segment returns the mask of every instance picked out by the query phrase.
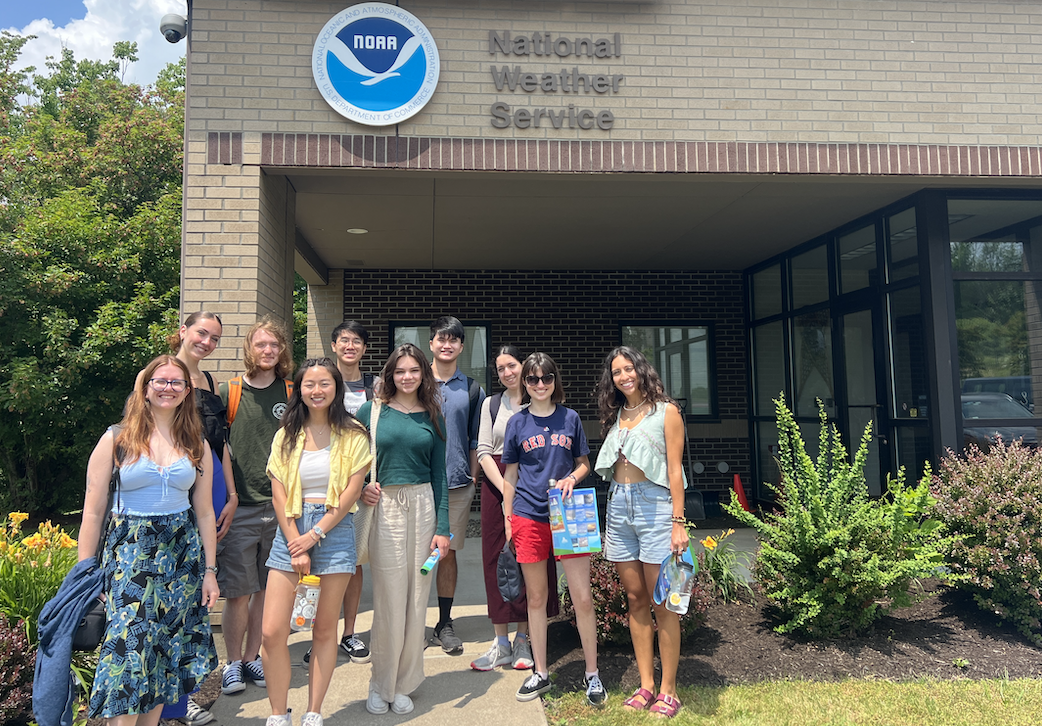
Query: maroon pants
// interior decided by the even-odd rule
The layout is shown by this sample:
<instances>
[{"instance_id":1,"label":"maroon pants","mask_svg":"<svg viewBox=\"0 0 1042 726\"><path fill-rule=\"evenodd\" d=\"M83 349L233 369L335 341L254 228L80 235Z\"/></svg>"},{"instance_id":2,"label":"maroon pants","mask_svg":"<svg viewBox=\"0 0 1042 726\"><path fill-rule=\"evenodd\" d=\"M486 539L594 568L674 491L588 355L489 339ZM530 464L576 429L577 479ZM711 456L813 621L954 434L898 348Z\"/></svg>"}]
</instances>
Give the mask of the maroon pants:
<instances>
[{"instance_id":1,"label":"maroon pants","mask_svg":"<svg viewBox=\"0 0 1042 726\"><path fill-rule=\"evenodd\" d=\"M504 602L499 592L497 578L497 568L498 558L506 541L504 518L502 508L502 494L484 478L481 500L481 511L483 566L489 617L494 624L506 624L528 621L527 601L524 592L520 598L513 602ZM559 612L556 565L553 555L547 561L548 595L547 608L547 617L555 617ZM501 474L505 468L498 456L493 456Z\"/></svg>"}]
</instances>

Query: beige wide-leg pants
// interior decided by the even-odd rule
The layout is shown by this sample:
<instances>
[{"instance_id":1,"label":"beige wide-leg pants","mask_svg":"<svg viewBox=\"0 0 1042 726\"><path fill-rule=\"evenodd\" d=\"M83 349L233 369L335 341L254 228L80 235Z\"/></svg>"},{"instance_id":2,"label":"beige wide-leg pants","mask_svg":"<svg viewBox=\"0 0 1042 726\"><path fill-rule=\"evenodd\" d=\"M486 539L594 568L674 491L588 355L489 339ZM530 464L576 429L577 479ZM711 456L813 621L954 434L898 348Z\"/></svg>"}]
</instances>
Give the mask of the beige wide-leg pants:
<instances>
[{"instance_id":1,"label":"beige wide-leg pants","mask_svg":"<svg viewBox=\"0 0 1042 726\"><path fill-rule=\"evenodd\" d=\"M433 575L421 576L420 567L430 554L431 542L436 530L436 515L431 484L382 486L382 496L374 512L370 538L370 562L373 591L373 621L371 639L372 665L370 692L375 691L385 702L392 702L396 694L410 695L424 680L423 664L426 612Z\"/></svg>"}]
</instances>

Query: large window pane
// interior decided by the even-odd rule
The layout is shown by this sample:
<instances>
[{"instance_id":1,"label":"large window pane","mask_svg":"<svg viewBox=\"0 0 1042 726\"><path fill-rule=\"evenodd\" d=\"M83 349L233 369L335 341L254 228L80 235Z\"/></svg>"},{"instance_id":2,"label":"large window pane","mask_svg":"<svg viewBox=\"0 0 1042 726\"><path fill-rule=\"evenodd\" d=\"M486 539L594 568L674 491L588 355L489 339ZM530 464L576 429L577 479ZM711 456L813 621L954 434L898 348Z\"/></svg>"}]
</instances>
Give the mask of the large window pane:
<instances>
[{"instance_id":1,"label":"large window pane","mask_svg":"<svg viewBox=\"0 0 1042 726\"><path fill-rule=\"evenodd\" d=\"M792 298L794 308L799 308L804 306L826 301L829 295L827 252L825 245L820 246L793 258L791 265L792 287Z\"/></svg>"},{"instance_id":2,"label":"large window pane","mask_svg":"<svg viewBox=\"0 0 1042 726\"><path fill-rule=\"evenodd\" d=\"M898 418L922 418L929 415L927 370L924 325L921 310L920 288L914 287L889 294L889 308L894 400L893 405L893 415Z\"/></svg>"},{"instance_id":3,"label":"large window pane","mask_svg":"<svg viewBox=\"0 0 1042 726\"><path fill-rule=\"evenodd\" d=\"M841 292L846 293L867 287L875 283L877 277L876 230L873 224L838 238L838 250L840 269Z\"/></svg>"},{"instance_id":4,"label":"large window pane","mask_svg":"<svg viewBox=\"0 0 1042 726\"><path fill-rule=\"evenodd\" d=\"M894 282L916 276L918 272L918 251L916 217L915 209L911 208L890 217L888 221L888 238L890 258L889 279Z\"/></svg>"},{"instance_id":5,"label":"large window pane","mask_svg":"<svg viewBox=\"0 0 1042 726\"><path fill-rule=\"evenodd\" d=\"M770 488L767 483L779 488L781 480L779 465L779 456L777 426L774 422L758 422L756 426L756 450L758 478L757 483L757 495L760 500L771 501L776 497L775 491Z\"/></svg>"},{"instance_id":6,"label":"large window pane","mask_svg":"<svg viewBox=\"0 0 1042 726\"><path fill-rule=\"evenodd\" d=\"M830 417L835 415L833 368L833 352L829 311L822 310L813 313L796 317L794 321L794 366L796 407L798 416L817 416L816 399L821 399Z\"/></svg>"},{"instance_id":7,"label":"large window pane","mask_svg":"<svg viewBox=\"0 0 1042 726\"><path fill-rule=\"evenodd\" d=\"M773 399L785 391L784 366L785 354L783 340L783 323L779 322L759 326L753 329L754 365L754 415L771 416L775 413Z\"/></svg>"},{"instance_id":8,"label":"large window pane","mask_svg":"<svg viewBox=\"0 0 1042 726\"><path fill-rule=\"evenodd\" d=\"M684 406L687 414L695 416L713 416L713 388L715 384L710 375L712 355L709 327L705 326L674 325L668 326L651 326L623 325L622 330L622 343L641 350L662 377L666 392Z\"/></svg>"},{"instance_id":9,"label":"large window pane","mask_svg":"<svg viewBox=\"0 0 1042 726\"><path fill-rule=\"evenodd\" d=\"M995 272L1040 271L1037 264L1031 264L1032 256L1025 246L1029 238L1028 229L1039 226L1042 215L1042 200L957 200L948 201L949 235L950 239L953 272Z\"/></svg>"},{"instance_id":10,"label":"large window pane","mask_svg":"<svg viewBox=\"0 0 1042 726\"><path fill-rule=\"evenodd\" d=\"M775 265L752 275L753 319L759 319L782 313L782 299L781 270L780 265Z\"/></svg>"},{"instance_id":11,"label":"large window pane","mask_svg":"<svg viewBox=\"0 0 1042 726\"><path fill-rule=\"evenodd\" d=\"M488 362L490 356L488 326L484 325L470 325L464 324L465 338L463 351L457 361L457 365L464 374L478 381L488 392L490 384ZM405 343L413 343L423 352L429 363L432 358L429 345L430 337L429 324L405 324L391 323L393 348Z\"/></svg>"},{"instance_id":12,"label":"large window pane","mask_svg":"<svg viewBox=\"0 0 1042 726\"><path fill-rule=\"evenodd\" d=\"M901 426L896 429L897 457L897 463L899 467L905 467L906 481L917 481L923 475L925 463L931 458L931 443L930 430L925 427Z\"/></svg>"}]
</instances>

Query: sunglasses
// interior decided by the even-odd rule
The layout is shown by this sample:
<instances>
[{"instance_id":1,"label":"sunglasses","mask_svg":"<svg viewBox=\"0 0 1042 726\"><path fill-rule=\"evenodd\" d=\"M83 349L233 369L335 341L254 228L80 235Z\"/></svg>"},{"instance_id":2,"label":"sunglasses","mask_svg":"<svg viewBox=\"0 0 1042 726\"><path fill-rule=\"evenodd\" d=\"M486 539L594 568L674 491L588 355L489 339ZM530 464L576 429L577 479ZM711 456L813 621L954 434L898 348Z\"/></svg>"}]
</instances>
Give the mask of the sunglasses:
<instances>
[{"instance_id":1,"label":"sunglasses","mask_svg":"<svg viewBox=\"0 0 1042 726\"><path fill-rule=\"evenodd\" d=\"M547 373L542 376L530 375L525 378L526 383L530 386L534 386L541 382L545 385L549 385L554 383L556 376L554 373Z\"/></svg>"}]
</instances>

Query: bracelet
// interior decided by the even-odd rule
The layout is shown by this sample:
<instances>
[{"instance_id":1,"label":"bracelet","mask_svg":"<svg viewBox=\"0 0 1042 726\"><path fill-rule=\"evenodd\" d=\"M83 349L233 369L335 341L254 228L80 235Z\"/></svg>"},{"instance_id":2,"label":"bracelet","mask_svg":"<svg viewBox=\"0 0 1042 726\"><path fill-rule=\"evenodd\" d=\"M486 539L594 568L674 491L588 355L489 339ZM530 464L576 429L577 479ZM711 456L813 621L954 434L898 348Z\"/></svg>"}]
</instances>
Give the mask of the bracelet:
<instances>
[{"instance_id":1,"label":"bracelet","mask_svg":"<svg viewBox=\"0 0 1042 726\"><path fill-rule=\"evenodd\" d=\"M687 519L683 516L672 516L670 520L673 524L687 525Z\"/></svg>"},{"instance_id":2,"label":"bracelet","mask_svg":"<svg viewBox=\"0 0 1042 726\"><path fill-rule=\"evenodd\" d=\"M218 569L217 565L213 565L215 566L209 566L205 567L205 571L207 572L211 572L216 575L218 571Z\"/></svg>"},{"instance_id":3,"label":"bracelet","mask_svg":"<svg viewBox=\"0 0 1042 726\"><path fill-rule=\"evenodd\" d=\"M311 533L316 537L316 541L320 541L318 540L323 539L327 536L317 524L312 528Z\"/></svg>"},{"instance_id":4,"label":"bracelet","mask_svg":"<svg viewBox=\"0 0 1042 726\"><path fill-rule=\"evenodd\" d=\"M239 496L237 492L231 492L226 494L227 497L231 497L238 498Z\"/></svg>"}]
</instances>

